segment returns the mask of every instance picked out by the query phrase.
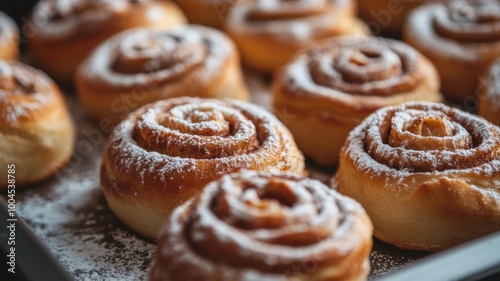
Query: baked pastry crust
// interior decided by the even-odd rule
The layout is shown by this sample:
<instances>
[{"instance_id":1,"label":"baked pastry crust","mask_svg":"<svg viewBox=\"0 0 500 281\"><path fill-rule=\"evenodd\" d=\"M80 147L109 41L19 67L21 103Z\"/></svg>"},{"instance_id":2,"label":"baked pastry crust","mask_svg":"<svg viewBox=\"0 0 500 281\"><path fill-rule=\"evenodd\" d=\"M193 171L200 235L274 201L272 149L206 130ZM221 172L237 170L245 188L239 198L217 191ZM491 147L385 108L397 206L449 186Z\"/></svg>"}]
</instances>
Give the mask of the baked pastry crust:
<instances>
[{"instance_id":1,"label":"baked pastry crust","mask_svg":"<svg viewBox=\"0 0 500 281\"><path fill-rule=\"evenodd\" d=\"M4 13L0 11L0 59L5 60L16 59L18 55L19 33L16 25L14 21Z\"/></svg>"},{"instance_id":2,"label":"baked pastry crust","mask_svg":"<svg viewBox=\"0 0 500 281\"><path fill-rule=\"evenodd\" d=\"M341 153L340 164L334 183L341 193L357 200L366 210L374 225L374 235L381 240L406 249L437 251L452 247L475 238L500 230L500 128L479 117L441 104L420 102L412 103L381 109L369 117L351 133Z\"/></svg>"},{"instance_id":3,"label":"baked pastry crust","mask_svg":"<svg viewBox=\"0 0 500 281\"><path fill-rule=\"evenodd\" d=\"M45 0L38 3L35 7L30 20L24 27L28 41L28 49L30 57L37 65L58 82L72 83L74 74L77 67L91 52L94 48L113 35L130 28L139 27L164 29L185 23L185 18L180 9L174 4L168 1L134 0L115 0L111 1L101 0L92 1L80 0Z\"/></svg>"},{"instance_id":4,"label":"baked pastry crust","mask_svg":"<svg viewBox=\"0 0 500 281\"><path fill-rule=\"evenodd\" d=\"M441 101L442 97L439 93L439 80L436 70L429 61L412 48L401 42L373 37L359 36L346 36L325 41L301 52L286 66L276 76L273 83L273 109L278 118L284 122L291 131L300 149L308 156L322 165L336 165L338 161L338 154L349 132L370 114L381 107L398 104L412 100Z\"/></svg>"},{"instance_id":5,"label":"baked pastry crust","mask_svg":"<svg viewBox=\"0 0 500 281\"><path fill-rule=\"evenodd\" d=\"M198 26L181 26L168 31L145 29L135 29L124 32L112 37L96 49L92 54L78 69L75 80L78 93L81 101L88 112L97 119L110 118L115 124L122 119L129 113L143 105L162 99L181 96L196 96L208 98L231 98L245 100L249 99L248 91L244 82L238 55L236 48L230 39L215 29Z\"/></svg>"},{"instance_id":6,"label":"baked pastry crust","mask_svg":"<svg viewBox=\"0 0 500 281\"><path fill-rule=\"evenodd\" d=\"M496 59L492 64L486 72L480 79L478 88L479 100L479 107L478 114L494 124L500 127L500 60Z\"/></svg>"},{"instance_id":7,"label":"baked pastry crust","mask_svg":"<svg viewBox=\"0 0 500 281\"><path fill-rule=\"evenodd\" d=\"M56 85L45 74L19 62L11 61L0 61L0 166L6 168L13 163L16 167L16 187L21 187L41 181L52 175L69 160L72 154L75 138L74 126L61 93ZM0 190L7 188L7 172L2 172L0 176Z\"/></svg>"},{"instance_id":8,"label":"baked pastry crust","mask_svg":"<svg viewBox=\"0 0 500 281\"><path fill-rule=\"evenodd\" d=\"M272 1L251 1L236 5L230 12L224 27L227 33L233 38L241 53L244 64L259 71L266 72L272 72L285 64L300 49L312 43L329 37L350 34L356 35L365 34L369 31L364 24L355 18L356 8L354 1L350 0L326 0L302 1L270 0Z\"/></svg>"},{"instance_id":9,"label":"baked pastry crust","mask_svg":"<svg viewBox=\"0 0 500 281\"><path fill-rule=\"evenodd\" d=\"M475 0L467 1L459 0L433 4L425 5L414 10L409 17L403 33L404 40L433 62L440 74L443 94L449 99L455 102L462 103L474 98L479 76L484 73L493 60L500 56L500 11L500 2L491 0Z\"/></svg>"},{"instance_id":10,"label":"baked pastry crust","mask_svg":"<svg viewBox=\"0 0 500 281\"><path fill-rule=\"evenodd\" d=\"M170 280L202 281L251 280L273 281L296 280L320 281L333 280L366 280L369 269L368 258L372 243L372 225L366 213L358 203L333 191L318 181L279 174L269 174L243 171L239 174L227 175L207 185L200 195L177 208L162 229L158 244L157 254L149 275L151 281Z\"/></svg>"},{"instance_id":11,"label":"baked pastry crust","mask_svg":"<svg viewBox=\"0 0 500 281\"><path fill-rule=\"evenodd\" d=\"M226 19L230 10L242 0L173 0L183 11L188 19L190 23L203 25L213 27L218 29L222 28L223 23Z\"/></svg>"},{"instance_id":12,"label":"baked pastry crust","mask_svg":"<svg viewBox=\"0 0 500 281\"><path fill-rule=\"evenodd\" d=\"M122 221L136 231L150 239L155 239L159 229L173 209L199 193L207 183L225 174L244 169L304 174L304 158L296 146L290 133L276 118L262 109L248 103L234 100L222 100L181 97L157 102L143 107L132 113L116 127L106 146L101 167L101 185L110 207Z\"/></svg>"}]
</instances>

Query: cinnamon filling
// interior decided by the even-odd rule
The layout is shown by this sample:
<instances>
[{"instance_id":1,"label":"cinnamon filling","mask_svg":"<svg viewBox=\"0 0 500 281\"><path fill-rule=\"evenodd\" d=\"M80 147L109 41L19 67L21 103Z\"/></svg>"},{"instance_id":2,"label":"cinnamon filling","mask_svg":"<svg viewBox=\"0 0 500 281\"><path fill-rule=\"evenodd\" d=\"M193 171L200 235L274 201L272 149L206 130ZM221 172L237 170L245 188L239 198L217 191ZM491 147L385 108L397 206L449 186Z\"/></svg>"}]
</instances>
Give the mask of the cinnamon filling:
<instances>
[{"instance_id":1,"label":"cinnamon filling","mask_svg":"<svg viewBox=\"0 0 500 281\"><path fill-rule=\"evenodd\" d=\"M226 176L206 189L196 202L191 214L189 224L186 228L185 234L192 248L201 255L211 260L233 266L247 266L251 263L253 268L268 272L280 272L288 269L291 264L304 262L313 257L304 255L308 251L312 251L316 254L323 254L321 259L316 258L316 262L322 263L335 254L328 254L331 250L326 242L334 237L332 235L343 221L343 212L335 197L321 186L309 180L298 180L294 178L278 178L270 175L265 177L247 177L237 178ZM270 263L264 260L274 256L281 256L280 260ZM293 254L292 248L304 251L300 256ZM272 254L275 249L281 252Z\"/></svg>"},{"instance_id":2,"label":"cinnamon filling","mask_svg":"<svg viewBox=\"0 0 500 281\"><path fill-rule=\"evenodd\" d=\"M440 9L435 12L434 24L436 31L440 36L452 39L458 41L474 43L483 42L495 42L500 40L500 2L491 0L475 0L473 1L451 1Z\"/></svg>"},{"instance_id":3,"label":"cinnamon filling","mask_svg":"<svg viewBox=\"0 0 500 281\"><path fill-rule=\"evenodd\" d=\"M311 76L316 84L329 88L356 95L378 95L382 96L393 95L403 92L408 92L418 87L423 75L415 69L418 57L414 50L405 46L374 39L360 41L356 39L346 39L329 46L311 51L307 57Z\"/></svg>"},{"instance_id":4,"label":"cinnamon filling","mask_svg":"<svg viewBox=\"0 0 500 281\"><path fill-rule=\"evenodd\" d=\"M149 151L155 151L162 154L184 158L207 159L226 157L251 153L260 147L258 132L261 129L237 109L210 102L204 102L197 104L183 104L175 105L171 108L151 109L144 113L135 124L133 132L134 139L140 146Z\"/></svg>"},{"instance_id":5,"label":"cinnamon filling","mask_svg":"<svg viewBox=\"0 0 500 281\"><path fill-rule=\"evenodd\" d=\"M4 91L10 95L31 95L37 92L38 90L34 83L32 75L26 71L24 71L21 69L14 69L6 64L0 64L0 91Z\"/></svg>"},{"instance_id":6,"label":"cinnamon filling","mask_svg":"<svg viewBox=\"0 0 500 281\"><path fill-rule=\"evenodd\" d=\"M153 74L161 71L166 80L173 80L186 74L202 64L207 55L206 47L200 38L191 38L187 39L161 33L136 33L132 35L128 36L120 43L115 60L112 66L114 72L126 74Z\"/></svg>"},{"instance_id":7,"label":"cinnamon filling","mask_svg":"<svg viewBox=\"0 0 500 281\"><path fill-rule=\"evenodd\" d=\"M372 120L374 123L366 130L365 146L368 153L378 162L398 170L405 170L415 172L429 172L472 168L486 162L491 161L500 154L496 140L500 137L499 129L481 119L442 105L429 103L422 103L426 106L416 103L406 107L402 106L382 112Z\"/></svg>"}]
</instances>

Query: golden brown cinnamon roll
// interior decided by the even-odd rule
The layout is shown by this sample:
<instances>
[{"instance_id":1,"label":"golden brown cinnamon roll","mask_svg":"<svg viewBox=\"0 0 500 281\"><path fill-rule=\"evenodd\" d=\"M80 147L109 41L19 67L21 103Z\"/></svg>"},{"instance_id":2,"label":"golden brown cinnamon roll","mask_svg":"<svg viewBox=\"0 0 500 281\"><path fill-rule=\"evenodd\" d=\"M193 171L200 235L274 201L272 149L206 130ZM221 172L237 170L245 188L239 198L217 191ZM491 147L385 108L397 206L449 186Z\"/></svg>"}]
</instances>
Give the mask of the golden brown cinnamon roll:
<instances>
[{"instance_id":1,"label":"golden brown cinnamon roll","mask_svg":"<svg viewBox=\"0 0 500 281\"><path fill-rule=\"evenodd\" d=\"M18 53L19 36L19 32L16 25L14 21L4 13L0 11L0 59L14 59L17 57Z\"/></svg>"},{"instance_id":2,"label":"golden brown cinnamon roll","mask_svg":"<svg viewBox=\"0 0 500 281\"><path fill-rule=\"evenodd\" d=\"M436 251L448 248L492 232L500 230L500 128L479 117L441 104L418 102L383 108L369 117L351 133L341 153L339 168L336 177L336 182L341 193L355 199L364 206L374 225L374 235L381 240L403 248L430 251Z\"/></svg>"},{"instance_id":3,"label":"golden brown cinnamon roll","mask_svg":"<svg viewBox=\"0 0 500 281\"><path fill-rule=\"evenodd\" d=\"M486 69L492 61L500 55L500 2L491 0L458 0L426 5L414 10L409 17L404 32L404 40L421 52L434 63L441 77L443 94L448 98L456 102L463 102L469 97L474 97L478 82L478 78Z\"/></svg>"},{"instance_id":4,"label":"golden brown cinnamon roll","mask_svg":"<svg viewBox=\"0 0 500 281\"><path fill-rule=\"evenodd\" d=\"M200 195L177 208L162 229L158 244L157 254L149 275L151 281L170 280L200 281L253 280L271 281L300 280L322 281L331 280L366 280L369 268L368 257L372 243L372 224L362 207L353 200L343 196L328 188L318 181L283 175L259 173L243 171L239 174L227 175L207 185Z\"/></svg>"},{"instance_id":5,"label":"golden brown cinnamon roll","mask_svg":"<svg viewBox=\"0 0 500 281\"><path fill-rule=\"evenodd\" d=\"M411 100L440 101L439 83L436 71L430 62L412 48L400 42L372 37L350 37L333 38L298 54L276 77L273 84L273 110L291 131L300 149L317 162L324 165L334 165L338 163L338 154L349 132L371 113L384 106L397 104Z\"/></svg>"},{"instance_id":6,"label":"golden brown cinnamon roll","mask_svg":"<svg viewBox=\"0 0 500 281\"><path fill-rule=\"evenodd\" d=\"M56 80L68 83L73 81L74 70L89 54L94 48L111 36L124 30L136 27L142 27L163 29L178 25L185 22L184 16L178 7L169 1L133 0L45 0L39 2L35 7L30 21L25 27L25 34L28 39L29 52L34 62Z\"/></svg>"},{"instance_id":7,"label":"golden brown cinnamon roll","mask_svg":"<svg viewBox=\"0 0 500 281\"><path fill-rule=\"evenodd\" d=\"M414 9L422 5L434 2L443 2L448 0L358 0L359 15L366 23L372 32L377 35L382 33L392 35L399 35L401 32L409 13Z\"/></svg>"},{"instance_id":8,"label":"golden brown cinnamon roll","mask_svg":"<svg viewBox=\"0 0 500 281\"><path fill-rule=\"evenodd\" d=\"M239 2L243 1L245 0L175 0L174 2L182 9L188 19L190 23L203 25L210 26L216 28L221 28L223 23L226 19L230 10Z\"/></svg>"},{"instance_id":9,"label":"golden brown cinnamon roll","mask_svg":"<svg viewBox=\"0 0 500 281\"><path fill-rule=\"evenodd\" d=\"M52 175L69 160L73 150L74 140L74 127L60 91L56 85L45 74L19 62L0 60L0 164L2 171L15 164L15 186L19 187L38 182ZM7 172L0 173L0 190L7 188L9 182Z\"/></svg>"},{"instance_id":10,"label":"golden brown cinnamon roll","mask_svg":"<svg viewBox=\"0 0 500 281\"><path fill-rule=\"evenodd\" d=\"M144 106L130 115L116 127L105 150L101 171L101 183L106 197L111 208L120 219L136 231L149 238L154 239L160 227L174 208L197 194L209 182L227 173L234 172L242 168L263 171L288 172L299 174L304 174L304 158L297 148L289 131L273 116L262 109L248 103L231 100L204 99L183 97L171 99Z\"/></svg>"},{"instance_id":11,"label":"golden brown cinnamon roll","mask_svg":"<svg viewBox=\"0 0 500 281\"><path fill-rule=\"evenodd\" d=\"M478 88L479 98L479 109L478 114L482 116L494 124L500 127L500 60L497 59L490 67L484 75L480 79Z\"/></svg>"},{"instance_id":12,"label":"golden brown cinnamon roll","mask_svg":"<svg viewBox=\"0 0 500 281\"><path fill-rule=\"evenodd\" d=\"M136 29L124 32L113 37L98 47L88 59L78 69L76 77L76 87L83 105L91 115L97 118L109 118L116 123L130 112L143 105L162 99L180 96L195 96L211 98L230 98L248 100L248 93L242 77L238 54L234 45L225 35L214 29L197 26L177 27L169 31L156 31L148 29Z\"/></svg>"},{"instance_id":13,"label":"golden brown cinnamon roll","mask_svg":"<svg viewBox=\"0 0 500 281\"><path fill-rule=\"evenodd\" d=\"M356 10L354 0L318 0L310 1L300 0L296 1L276 0L260 0L236 5L229 13L229 17L225 24L225 29L235 41L239 49L245 64L259 71L271 72L283 65L292 58L296 51L316 41L329 37L350 34L365 34L368 30L354 15Z\"/></svg>"}]
</instances>

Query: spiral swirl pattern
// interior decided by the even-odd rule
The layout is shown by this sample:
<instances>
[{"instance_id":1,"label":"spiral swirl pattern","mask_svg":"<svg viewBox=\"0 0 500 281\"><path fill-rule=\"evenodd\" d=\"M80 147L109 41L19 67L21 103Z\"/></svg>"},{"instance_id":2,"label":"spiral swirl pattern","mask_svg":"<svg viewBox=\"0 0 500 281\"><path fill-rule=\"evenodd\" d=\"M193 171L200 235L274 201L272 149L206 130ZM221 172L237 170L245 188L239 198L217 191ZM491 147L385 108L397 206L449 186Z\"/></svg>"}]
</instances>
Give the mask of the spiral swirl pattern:
<instances>
[{"instance_id":1,"label":"spiral swirl pattern","mask_svg":"<svg viewBox=\"0 0 500 281\"><path fill-rule=\"evenodd\" d=\"M138 27L163 30L184 24L186 20L180 9L176 5L169 1L133 0L48 0L46 1L39 1L35 7L31 17L24 25L23 31L28 39L28 49L30 56L37 65L59 82L72 83L76 69L90 54L96 48L110 37L123 31Z\"/></svg>"},{"instance_id":2,"label":"spiral swirl pattern","mask_svg":"<svg viewBox=\"0 0 500 281\"><path fill-rule=\"evenodd\" d=\"M225 274L220 280L252 280L246 271L252 271L259 275L259 280L286 280L306 274L313 275L318 274L320 280L341 276L348 278L366 276L366 260L370 245L371 226L367 216L359 205L327 188L318 181L251 172L226 176L208 185L200 196L184 205L173 214L160 239L158 255L151 272L151 280L166 280L180 278L184 280L207 280L214 275L214 269L208 265L215 264L223 267ZM333 268L342 268L343 263L349 263L351 273L344 272L340 269L332 275L319 273L334 272ZM305 264L314 264L316 269L307 272L301 267ZM182 257L180 262L174 261L182 251L192 261Z\"/></svg>"},{"instance_id":3,"label":"spiral swirl pattern","mask_svg":"<svg viewBox=\"0 0 500 281\"><path fill-rule=\"evenodd\" d=\"M233 44L227 36L214 29L198 26L184 26L170 30L133 29L113 37L98 48L94 52L80 67L77 74L76 81L78 92L86 108L97 118L109 118L116 122L122 119L127 114L143 105L167 98L182 96L193 96L209 98L219 98L248 99L248 93L243 80L237 52ZM121 102L127 98L133 102Z\"/></svg>"},{"instance_id":4,"label":"spiral swirl pattern","mask_svg":"<svg viewBox=\"0 0 500 281\"><path fill-rule=\"evenodd\" d=\"M393 169L411 172L426 172L469 169L489 163L500 158L500 153L498 141L500 137L500 130L493 125L481 119L452 108L436 104L427 104L423 105L411 105L393 108L381 111L366 122L364 144L369 155L378 162Z\"/></svg>"},{"instance_id":5,"label":"spiral swirl pattern","mask_svg":"<svg viewBox=\"0 0 500 281\"><path fill-rule=\"evenodd\" d=\"M223 69L225 64L234 53L233 46L227 38L217 31L207 28L191 26L167 31L153 31L145 29L136 29L126 32L114 37L98 48L85 64L82 71L85 75L85 80L93 81L96 88L103 87L113 87L116 91L129 89L134 87L145 88L157 88L161 85L178 80L189 75L196 75L194 83L207 83L215 78L218 70Z\"/></svg>"},{"instance_id":6,"label":"spiral swirl pattern","mask_svg":"<svg viewBox=\"0 0 500 281\"><path fill-rule=\"evenodd\" d=\"M103 0L93 0L89 1L77 0L49 0L42 1L35 7L32 19L35 27L43 27L33 31L42 33L36 36L46 36L49 38L63 38L70 35L77 36L87 35L90 31L89 28L93 29L97 29L99 25L109 19L113 13L120 13L126 10L134 9L135 5L143 5L152 1L148 0L119 0L115 1ZM32 28L30 25L26 28Z\"/></svg>"},{"instance_id":7,"label":"spiral swirl pattern","mask_svg":"<svg viewBox=\"0 0 500 281\"><path fill-rule=\"evenodd\" d=\"M298 54L277 76L273 82L273 109L281 120L287 121L290 115L297 117L288 125L302 151L321 164L334 165L338 162L338 154L349 132L371 113L382 107L402 103L409 100L440 101L438 76L435 69L430 62L412 48L401 42L373 37L359 37L348 36L325 41ZM309 137L320 130L325 135L320 139L315 140Z\"/></svg>"},{"instance_id":8,"label":"spiral swirl pattern","mask_svg":"<svg viewBox=\"0 0 500 281\"><path fill-rule=\"evenodd\" d=\"M500 40L500 5L498 1L488 0L475 0L471 1L451 1L448 5L448 9L437 9L434 23L435 22L436 31L442 36L458 41L465 42L494 42Z\"/></svg>"},{"instance_id":9,"label":"spiral swirl pattern","mask_svg":"<svg viewBox=\"0 0 500 281\"><path fill-rule=\"evenodd\" d=\"M336 178L340 192L357 200L364 206L373 221L377 238L404 248L431 251L446 249L500 229L500 195L500 128L477 116L437 103L411 102L402 105L384 108L371 115L350 134L342 151L339 169Z\"/></svg>"},{"instance_id":10,"label":"spiral swirl pattern","mask_svg":"<svg viewBox=\"0 0 500 281\"><path fill-rule=\"evenodd\" d=\"M464 104L468 100L475 95L479 76L483 74L487 68L500 54L500 2L492 0L457 0L425 5L415 10L408 18L404 33L404 40L421 52L434 63L440 74L442 85L441 90L448 99Z\"/></svg>"},{"instance_id":11,"label":"spiral swirl pattern","mask_svg":"<svg viewBox=\"0 0 500 281\"><path fill-rule=\"evenodd\" d=\"M406 45L391 41L380 39L351 39L336 40L336 44L329 44L313 50L306 54L308 61L306 71L310 72L310 76L318 86L335 90L348 94L359 95L394 95L399 93L413 91L421 82L425 76L418 70L419 55L416 51Z\"/></svg>"},{"instance_id":12,"label":"spiral swirl pattern","mask_svg":"<svg viewBox=\"0 0 500 281\"><path fill-rule=\"evenodd\" d=\"M139 116L134 127L134 140L148 151L154 151L174 157L204 159L212 159L252 153L260 147L261 143L258 138L255 124L246 116L236 108L221 106L212 102L201 102L196 104L172 104L172 107L163 107L146 111L143 115ZM262 135L264 139L270 135ZM189 150L183 145L189 145Z\"/></svg>"},{"instance_id":13,"label":"spiral swirl pattern","mask_svg":"<svg viewBox=\"0 0 500 281\"><path fill-rule=\"evenodd\" d=\"M177 32L172 34L165 32L149 32L146 30L136 30L114 40L106 49L106 55L114 56L105 62L108 69L98 69L99 72L106 71L104 78L112 78L111 81L115 81L130 76L135 77L131 80L140 81L147 81L158 84L172 81L188 74L192 71L203 66L208 56L214 55L210 43L206 41L201 31L189 29L185 29L183 33ZM97 57L94 61L103 57L103 56L97 53Z\"/></svg>"},{"instance_id":14,"label":"spiral swirl pattern","mask_svg":"<svg viewBox=\"0 0 500 281\"><path fill-rule=\"evenodd\" d=\"M234 172L244 168L252 170L295 173L300 175L304 173L304 158L296 146L290 133L275 117L248 103L231 100L219 100L181 97L159 102L142 107L117 126L106 148L101 171L101 181L108 200L138 200L142 202L149 202L147 206L153 210L148 216L158 218L148 230L136 227L129 221L124 221L149 238L155 238L159 228L172 209L194 196L209 182L227 173Z\"/></svg>"}]
</instances>

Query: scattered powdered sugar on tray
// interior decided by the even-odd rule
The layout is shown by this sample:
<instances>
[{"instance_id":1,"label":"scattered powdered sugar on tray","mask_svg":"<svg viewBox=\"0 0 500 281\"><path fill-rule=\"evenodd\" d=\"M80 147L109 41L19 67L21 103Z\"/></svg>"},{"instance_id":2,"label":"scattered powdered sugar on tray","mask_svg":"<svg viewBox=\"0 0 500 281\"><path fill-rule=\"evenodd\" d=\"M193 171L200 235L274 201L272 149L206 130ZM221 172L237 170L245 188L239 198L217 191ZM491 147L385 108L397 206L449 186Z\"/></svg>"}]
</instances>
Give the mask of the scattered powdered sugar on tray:
<instances>
[{"instance_id":1,"label":"scattered powdered sugar on tray","mask_svg":"<svg viewBox=\"0 0 500 281\"><path fill-rule=\"evenodd\" d=\"M26 194L19 206L19 213L33 229L35 233L52 252L69 272L79 280L143 280L154 254L154 245L139 238L120 223L108 208L105 200L99 188L95 172L84 172L75 174L62 180L55 178L53 184L49 183Z\"/></svg>"},{"instance_id":2,"label":"scattered powdered sugar on tray","mask_svg":"<svg viewBox=\"0 0 500 281\"><path fill-rule=\"evenodd\" d=\"M45 246L53 253L70 274L77 280L144 280L155 253L155 245L137 236L119 221L110 210L100 189L98 173L104 141L93 148L92 154L79 161L72 159L67 167L57 173L55 177L39 186L18 193L19 199L18 212ZM86 141L81 133L77 142L77 153L79 143ZM79 129L85 128L85 124Z\"/></svg>"}]
</instances>

